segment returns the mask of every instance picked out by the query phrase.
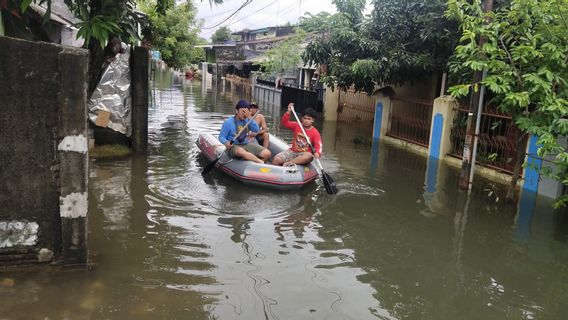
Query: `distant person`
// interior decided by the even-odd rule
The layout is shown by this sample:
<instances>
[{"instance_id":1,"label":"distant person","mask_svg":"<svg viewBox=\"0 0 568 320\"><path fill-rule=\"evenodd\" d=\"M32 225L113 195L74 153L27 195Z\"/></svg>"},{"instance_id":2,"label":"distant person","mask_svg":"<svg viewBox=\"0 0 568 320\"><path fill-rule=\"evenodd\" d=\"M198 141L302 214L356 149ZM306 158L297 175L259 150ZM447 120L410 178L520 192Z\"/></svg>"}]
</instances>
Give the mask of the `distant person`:
<instances>
[{"instance_id":1,"label":"distant person","mask_svg":"<svg viewBox=\"0 0 568 320\"><path fill-rule=\"evenodd\" d=\"M322 152L323 146L320 134L318 130L313 125L317 115L314 109L308 107L304 112L302 118L300 119L301 123L293 122L289 120L295 104L291 103L288 106L288 111L282 116L281 124L285 127L293 131L294 134L291 148L277 154L271 164L287 166L294 164L308 164L315 158L319 159ZM314 154L309 147L308 141L311 143L315 150ZM307 136L306 138L301 128L302 126Z\"/></svg>"},{"instance_id":2,"label":"distant person","mask_svg":"<svg viewBox=\"0 0 568 320\"><path fill-rule=\"evenodd\" d=\"M191 69L187 69L185 72L185 78L189 80L193 79L193 71Z\"/></svg>"},{"instance_id":3,"label":"distant person","mask_svg":"<svg viewBox=\"0 0 568 320\"><path fill-rule=\"evenodd\" d=\"M260 113L254 118L259 127L259 132L250 132L250 136L257 140L258 144L262 145L265 148L269 149L269 137L268 130L265 117ZM258 113L259 107L255 101L251 101L250 108L252 116Z\"/></svg>"},{"instance_id":4,"label":"distant person","mask_svg":"<svg viewBox=\"0 0 568 320\"><path fill-rule=\"evenodd\" d=\"M245 100L239 100L235 107L235 115L230 117L223 124L219 136L219 141L226 146L229 156L235 158L240 158L258 163L263 163L270 158L271 152L267 149L257 144L251 144L247 138L250 132L259 132L259 127L256 121L249 121L253 118L249 108L249 103ZM238 133L246 126L248 121L248 126L241 133L238 137L234 137Z\"/></svg>"}]
</instances>

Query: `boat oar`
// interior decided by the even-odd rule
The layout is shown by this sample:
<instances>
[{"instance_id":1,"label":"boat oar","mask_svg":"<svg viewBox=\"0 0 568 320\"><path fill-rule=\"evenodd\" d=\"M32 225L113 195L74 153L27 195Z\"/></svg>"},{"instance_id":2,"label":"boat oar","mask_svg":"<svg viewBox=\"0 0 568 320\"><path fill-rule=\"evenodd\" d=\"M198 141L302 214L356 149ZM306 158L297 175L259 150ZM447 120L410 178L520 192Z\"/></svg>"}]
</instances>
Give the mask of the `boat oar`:
<instances>
[{"instance_id":1,"label":"boat oar","mask_svg":"<svg viewBox=\"0 0 568 320\"><path fill-rule=\"evenodd\" d=\"M207 165L202 171L202 175L208 174L215 166L221 157L228 149L227 148L224 152L220 153L218 157ZM235 139L241 135L241 134L248 126L253 120L259 112L258 112L253 116L246 122L245 126L243 126L230 142L231 145L233 145Z\"/></svg>"},{"instance_id":2,"label":"boat oar","mask_svg":"<svg viewBox=\"0 0 568 320\"><path fill-rule=\"evenodd\" d=\"M320 161L316 157L316 160L320 168L323 182L326 190L328 194L334 194L338 193L338 190L335 183L331 177L323 168ZM291 110L302 131L315 158L315 150L298 117L295 111L292 106Z\"/></svg>"}]
</instances>

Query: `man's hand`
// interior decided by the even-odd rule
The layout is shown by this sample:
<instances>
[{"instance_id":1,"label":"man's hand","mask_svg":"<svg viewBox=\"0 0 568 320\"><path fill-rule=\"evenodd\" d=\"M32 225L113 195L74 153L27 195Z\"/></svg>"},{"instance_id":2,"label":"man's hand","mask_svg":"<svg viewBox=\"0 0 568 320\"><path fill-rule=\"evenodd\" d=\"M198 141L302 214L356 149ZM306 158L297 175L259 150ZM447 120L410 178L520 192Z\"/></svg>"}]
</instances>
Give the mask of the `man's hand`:
<instances>
[{"instance_id":1,"label":"man's hand","mask_svg":"<svg viewBox=\"0 0 568 320\"><path fill-rule=\"evenodd\" d=\"M224 145L225 145L227 150L231 149L231 148L233 144L232 145L231 141L226 141Z\"/></svg>"},{"instance_id":2,"label":"man's hand","mask_svg":"<svg viewBox=\"0 0 568 320\"><path fill-rule=\"evenodd\" d=\"M316 159L320 159L321 156L319 152L318 154L317 151L314 155L314 156Z\"/></svg>"}]
</instances>

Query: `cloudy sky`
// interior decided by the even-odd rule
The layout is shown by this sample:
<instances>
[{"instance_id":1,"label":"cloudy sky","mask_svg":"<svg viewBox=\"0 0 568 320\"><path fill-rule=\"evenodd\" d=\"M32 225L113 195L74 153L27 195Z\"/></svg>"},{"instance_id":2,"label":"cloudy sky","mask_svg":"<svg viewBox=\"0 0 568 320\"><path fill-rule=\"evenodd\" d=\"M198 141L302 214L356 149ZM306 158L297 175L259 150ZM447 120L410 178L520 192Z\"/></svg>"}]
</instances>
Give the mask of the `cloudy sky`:
<instances>
[{"instance_id":1,"label":"cloudy sky","mask_svg":"<svg viewBox=\"0 0 568 320\"><path fill-rule=\"evenodd\" d=\"M324 11L336 13L336 8L332 5L331 0L252 0L237 13L231 16L240 7L248 1L246 0L225 0L223 4L211 7L208 0L195 0L198 10L198 19L204 19L204 24L201 35L205 39L210 40L212 34L219 28L223 26L227 26L233 31L239 31L246 28L251 29L255 29L270 26L282 25L288 22L294 24L298 22L298 18L306 12L308 12L314 15L320 12ZM366 13L370 11L369 4L370 0L368 0Z\"/></svg>"}]
</instances>

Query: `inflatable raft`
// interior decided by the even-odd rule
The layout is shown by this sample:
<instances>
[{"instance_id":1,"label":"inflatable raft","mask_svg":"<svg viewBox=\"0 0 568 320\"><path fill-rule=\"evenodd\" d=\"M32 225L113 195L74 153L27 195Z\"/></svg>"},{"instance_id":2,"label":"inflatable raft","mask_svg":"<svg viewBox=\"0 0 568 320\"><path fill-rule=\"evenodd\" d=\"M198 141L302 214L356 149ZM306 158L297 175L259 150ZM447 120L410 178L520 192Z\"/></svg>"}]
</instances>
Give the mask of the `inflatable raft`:
<instances>
[{"instance_id":1,"label":"inflatable raft","mask_svg":"<svg viewBox=\"0 0 568 320\"><path fill-rule=\"evenodd\" d=\"M314 181L319 175L317 169L313 164L305 165L297 165L288 167L276 166L269 164L260 164L249 161L231 158L228 155L225 151L226 147L220 143L217 137L209 133L199 134L196 144L203 154L207 157L209 161L213 161L221 154L220 160L216 163L216 167L225 173L239 180L244 184L281 190L285 190L298 189ZM289 148L289 145L277 137L270 135L270 150L273 156L280 152Z\"/></svg>"}]
</instances>

